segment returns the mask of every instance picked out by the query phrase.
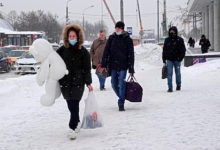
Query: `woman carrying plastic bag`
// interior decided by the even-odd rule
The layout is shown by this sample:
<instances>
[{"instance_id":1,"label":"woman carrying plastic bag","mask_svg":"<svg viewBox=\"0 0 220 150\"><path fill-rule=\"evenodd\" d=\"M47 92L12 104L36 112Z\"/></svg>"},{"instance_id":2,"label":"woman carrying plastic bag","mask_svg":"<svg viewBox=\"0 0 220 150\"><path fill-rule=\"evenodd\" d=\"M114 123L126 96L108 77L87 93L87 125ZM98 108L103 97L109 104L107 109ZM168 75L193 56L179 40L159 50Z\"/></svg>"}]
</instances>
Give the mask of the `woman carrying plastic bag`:
<instances>
[{"instance_id":1,"label":"woman carrying plastic bag","mask_svg":"<svg viewBox=\"0 0 220 150\"><path fill-rule=\"evenodd\" d=\"M95 94L94 96L93 92L89 92L88 96L85 100L85 109L83 118L82 127L82 128L87 129L91 129L101 127L103 126L103 122L99 112L97 102L95 98Z\"/></svg>"}]
</instances>

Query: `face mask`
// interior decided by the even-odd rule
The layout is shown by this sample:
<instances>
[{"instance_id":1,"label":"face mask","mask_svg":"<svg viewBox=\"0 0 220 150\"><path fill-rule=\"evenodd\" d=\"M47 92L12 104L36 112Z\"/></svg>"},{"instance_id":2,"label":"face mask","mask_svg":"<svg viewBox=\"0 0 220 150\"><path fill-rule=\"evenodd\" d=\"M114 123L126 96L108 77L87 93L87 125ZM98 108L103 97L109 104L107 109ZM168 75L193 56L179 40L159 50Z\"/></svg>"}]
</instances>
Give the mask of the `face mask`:
<instances>
[{"instance_id":1,"label":"face mask","mask_svg":"<svg viewBox=\"0 0 220 150\"><path fill-rule=\"evenodd\" d=\"M73 46L77 43L77 39L73 40L69 40L69 43Z\"/></svg>"},{"instance_id":2,"label":"face mask","mask_svg":"<svg viewBox=\"0 0 220 150\"><path fill-rule=\"evenodd\" d=\"M116 32L117 35L121 35L122 32Z\"/></svg>"},{"instance_id":3,"label":"face mask","mask_svg":"<svg viewBox=\"0 0 220 150\"><path fill-rule=\"evenodd\" d=\"M173 38L177 37L176 36L176 33L170 33L170 37Z\"/></svg>"}]
</instances>

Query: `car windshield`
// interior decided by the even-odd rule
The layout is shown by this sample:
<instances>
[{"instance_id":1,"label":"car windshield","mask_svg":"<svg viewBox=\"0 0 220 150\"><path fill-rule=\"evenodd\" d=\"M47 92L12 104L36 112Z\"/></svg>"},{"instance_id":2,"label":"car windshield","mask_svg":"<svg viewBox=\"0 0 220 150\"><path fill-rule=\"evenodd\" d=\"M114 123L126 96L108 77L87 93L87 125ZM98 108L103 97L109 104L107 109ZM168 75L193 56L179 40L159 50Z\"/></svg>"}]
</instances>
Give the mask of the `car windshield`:
<instances>
[{"instance_id":1,"label":"car windshield","mask_svg":"<svg viewBox=\"0 0 220 150\"><path fill-rule=\"evenodd\" d=\"M34 58L33 55L28 52L27 52L23 53L24 54L20 57L23 58Z\"/></svg>"},{"instance_id":2,"label":"car windshield","mask_svg":"<svg viewBox=\"0 0 220 150\"><path fill-rule=\"evenodd\" d=\"M26 51L10 51L8 54L9 57L19 57Z\"/></svg>"},{"instance_id":3,"label":"car windshield","mask_svg":"<svg viewBox=\"0 0 220 150\"><path fill-rule=\"evenodd\" d=\"M12 50L16 48L9 47L5 47L0 49L2 50L2 51L6 53L8 53Z\"/></svg>"}]
</instances>

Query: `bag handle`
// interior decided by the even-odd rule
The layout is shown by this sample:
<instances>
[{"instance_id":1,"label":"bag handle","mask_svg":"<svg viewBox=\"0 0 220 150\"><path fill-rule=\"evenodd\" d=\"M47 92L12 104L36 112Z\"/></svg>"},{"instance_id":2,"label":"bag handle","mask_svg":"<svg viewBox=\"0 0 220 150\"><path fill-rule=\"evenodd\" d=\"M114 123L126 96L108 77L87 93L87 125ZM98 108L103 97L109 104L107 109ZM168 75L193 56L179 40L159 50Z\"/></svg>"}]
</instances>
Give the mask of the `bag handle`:
<instances>
[{"instance_id":1,"label":"bag handle","mask_svg":"<svg viewBox=\"0 0 220 150\"><path fill-rule=\"evenodd\" d=\"M128 82L130 78L130 81L134 82L135 80L137 82L136 78L133 76L129 75L128 80L127 78L127 82Z\"/></svg>"}]
</instances>

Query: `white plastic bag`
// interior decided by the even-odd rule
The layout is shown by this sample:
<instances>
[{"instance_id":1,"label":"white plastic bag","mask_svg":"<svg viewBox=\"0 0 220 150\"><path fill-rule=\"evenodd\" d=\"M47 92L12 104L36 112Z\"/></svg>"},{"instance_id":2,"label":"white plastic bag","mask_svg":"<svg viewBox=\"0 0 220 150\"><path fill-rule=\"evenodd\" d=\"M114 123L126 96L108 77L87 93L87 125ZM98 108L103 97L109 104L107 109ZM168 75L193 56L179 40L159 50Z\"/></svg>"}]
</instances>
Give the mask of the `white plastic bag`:
<instances>
[{"instance_id":1,"label":"white plastic bag","mask_svg":"<svg viewBox=\"0 0 220 150\"><path fill-rule=\"evenodd\" d=\"M83 118L82 127L82 128L87 129L91 129L101 127L103 126L103 122L99 112L97 103L94 95L93 92L89 92L88 96L85 100L85 109Z\"/></svg>"}]
</instances>

